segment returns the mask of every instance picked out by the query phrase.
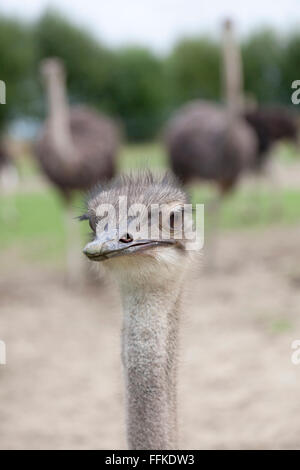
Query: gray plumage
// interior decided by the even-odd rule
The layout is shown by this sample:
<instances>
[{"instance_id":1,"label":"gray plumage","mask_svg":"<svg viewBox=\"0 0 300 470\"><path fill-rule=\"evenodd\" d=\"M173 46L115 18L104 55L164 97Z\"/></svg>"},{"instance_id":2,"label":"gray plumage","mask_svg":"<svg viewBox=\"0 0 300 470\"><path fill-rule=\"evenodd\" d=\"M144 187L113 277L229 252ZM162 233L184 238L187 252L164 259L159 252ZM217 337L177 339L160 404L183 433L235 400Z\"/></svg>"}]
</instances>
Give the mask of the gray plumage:
<instances>
[{"instance_id":1,"label":"gray plumage","mask_svg":"<svg viewBox=\"0 0 300 470\"><path fill-rule=\"evenodd\" d=\"M80 157L77 161L71 161L70 164L63 165L57 149L54 147L48 121L46 123L41 136L36 145L36 153L43 170L51 181L65 194L69 193L72 190L85 190L90 188L99 181L105 181L110 179L115 175L116 169L116 155L119 145L119 137L117 128L109 118L97 112L82 106L78 106L71 109L69 115L69 122L72 139L74 146Z\"/></svg>"},{"instance_id":2,"label":"gray plumage","mask_svg":"<svg viewBox=\"0 0 300 470\"><path fill-rule=\"evenodd\" d=\"M65 89L65 74L63 64L59 59L51 58L44 61L41 66L41 72L46 86L49 116L40 135L35 148L37 157L44 171L50 180L68 197L71 190L84 190L90 188L98 181L104 181L113 177L116 170L116 156L119 146L120 134L118 128L111 119L96 111L83 106L69 107Z\"/></svg>"},{"instance_id":3,"label":"gray plumage","mask_svg":"<svg viewBox=\"0 0 300 470\"><path fill-rule=\"evenodd\" d=\"M238 117L231 119L228 112L221 107L214 104L199 100L188 104L178 111L170 121L166 130L165 139L171 167L177 177L185 184L194 179L199 179L216 182L223 194L234 187L240 175L245 168L250 168L254 163L257 150L257 139L253 130L245 123L243 119Z\"/></svg>"},{"instance_id":4,"label":"gray plumage","mask_svg":"<svg viewBox=\"0 0 300 470\"><path fill-rule=\"evenodd\" d=\"M187 201L186 194L171 175L155 176L149 172L144 172L134 176L117 177L111 184L96 188L88 202L87 211L81 219L89 219L94 240L87 245L84 251L90 259L98 260L102 256L104 266L108 269L117 281L120 289L124 314L122 333L122 359L124 371L126 395L126 416L128 445L130 449L177 449L177 368L179 319L181 311L181 301L186 270L190 259L183 239L180 247L172 242L156 245L151 244L151 239L140 244L136 239L127 240L113 230L101 231L97 215L102 204L110 203L114 207L118 207L120 195L127 198L129 209L132 204L145 204L148 213L152 204L167 205L171 208L184 206ZM148 225L147 213L142 223ZM116 251L109 251L113 243Z\"/></svg>"}]
</instances>

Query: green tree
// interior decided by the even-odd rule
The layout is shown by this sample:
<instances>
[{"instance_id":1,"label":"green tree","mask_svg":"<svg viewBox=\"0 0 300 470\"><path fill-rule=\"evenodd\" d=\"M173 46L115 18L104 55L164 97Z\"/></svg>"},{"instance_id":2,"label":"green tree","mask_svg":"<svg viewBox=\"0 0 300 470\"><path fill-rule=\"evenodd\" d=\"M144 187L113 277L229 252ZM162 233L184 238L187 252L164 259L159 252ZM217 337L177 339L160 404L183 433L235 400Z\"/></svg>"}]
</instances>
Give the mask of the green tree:
<instances>
[{"instance_id":1,"label":"green tree","mask_svg":"<svg viewBox=\"0 0 300 470\"><path fill-rule=\"evenodd\" d=\"M135 47L123 49L116 52L114 74L111 85L114 108L116 113L120 115L124 122L128 136L132 139L147 139L153 137L161 125L164 116L165 102L165 91L162 61L147 49Z\"/></svg>"},{"instance_id":2,"label":"green tree","mask_svg":"<svg viewBox=\"0 0 300 470\"><path fill-rule=\"evenodd\" d=\"M20 114L28 112L31 108L34 97L34 86L32 80L32 71L34 56L33 40L30 27L26 26L18 21L4 17L0 17L0 80L4 81L6 85L6 105L0 105L0 133L4 128L10 121L10 120Z\"/></svg>"},{"instance_id":3,"label":"green tree","mask_svg":"<svg viewBox=\"0 0 300 470\"><path fill-rule=\"evenodd\" d=\"M37 62L39 63L43 58L50 57L58 57L63 60L67 71L67 79L68 91L72 101L88 103L107 111L111 110L110 81L114 66L114 60L111 51L90 35L87 31L72 24L62 16L55 11L49 10L39 19L35 27L35 36L37 47Z\"/></svg>"},{"instance_id":4,"label":"green tree","mask_svg":"<svg viewBox=\"0 0 300 470\"><path fill-rule=\"evenodd\" d=\"M220 47L216 42L206 37L191 39L184 39L177 43L166 62L166 73L170 100L173 106L195 99L201 99L218 100L221 94L220 63Z\"/></svg>"},{"instance_id":5,"label":"green tree","mask_svg":"<svg viewBox=\"0 0 300 470\"><path fill-rule=\"evenodd\" d=\"M282 100L283 72L283 62L284 48L283 41L271 30L263 30L251 35L242 45L242 49L244 72L244 82L245 92L255 97L257 101L262 103L267 102L277 102Z\"/></svg>"},{"instance_id":6,"label":"green tree","mask_svg":"<svg viewBox=\"0 0 300 470\"><path fill-rule=\"evenodd\" d=\"M300 80L300 33L296 31L291 33L287 39L283 61L283 71L282 86L281 95L286 104L291 104L291 95L294 90L291 89L291 85L294 80Z\"/></svg>"}]
</instances>

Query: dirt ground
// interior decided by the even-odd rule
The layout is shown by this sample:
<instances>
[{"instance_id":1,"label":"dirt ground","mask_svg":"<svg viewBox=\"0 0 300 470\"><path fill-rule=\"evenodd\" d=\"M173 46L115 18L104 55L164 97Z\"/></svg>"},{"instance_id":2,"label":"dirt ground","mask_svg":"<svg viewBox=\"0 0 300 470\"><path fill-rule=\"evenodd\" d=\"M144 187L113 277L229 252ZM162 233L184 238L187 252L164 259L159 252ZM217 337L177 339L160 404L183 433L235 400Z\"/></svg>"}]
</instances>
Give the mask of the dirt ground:
<instances>
[{"instance_id":1,"label":"dirt ground","mask_svg":"<svg viewBox=\"0 0 300 470\"><path fill-rule=\"evenodd\" d=\"M300 227L221 235L219 242L219 254L217 271L211 274L202 273L190 276L182 322L179 388L180 448L200 449L257 449L300 448L300 367L291 363L291 341L300 338ZM121 313L116 287L109 283L80 290L65 289L61 273L43 270L39 267L22 265L12 253L1 257L0 308L0 338L7 344L7 366L0 366L0 449L85 449L92 448L117 449L126 447L124 425L122 374L119 357Z\"/></svg>"}]
</instances>

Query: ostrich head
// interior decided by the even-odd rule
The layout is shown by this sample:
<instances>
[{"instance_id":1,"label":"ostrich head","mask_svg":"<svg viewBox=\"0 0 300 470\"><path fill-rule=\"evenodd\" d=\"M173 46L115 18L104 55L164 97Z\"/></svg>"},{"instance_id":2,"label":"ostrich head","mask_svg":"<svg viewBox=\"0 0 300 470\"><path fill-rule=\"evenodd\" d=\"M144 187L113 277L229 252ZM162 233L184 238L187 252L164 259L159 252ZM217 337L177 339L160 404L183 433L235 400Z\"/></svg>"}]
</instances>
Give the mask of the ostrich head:
<instances>
[{"instance_id":1,"label":"ostrich head","mask_svg":"<svg viewBox=\"0 0 300 470\"><path fill-rule=\"evenodd\" d=\"M61 81L64 81L65 77L65 72L62 60L58 58L54 57L52 58L48 58L43 60L40 65L40 72L41 76L46 82L52 78L54 77L58 77Z\"/></svg>"},{"instance_id":2,"label":"ostrich head","mask_svg":"<svg viewBox=\"0 0 300 470\"><path fill-rule=\"evenodd\" d=\"M147 172L134 176L120 176L104 188L96 189L88 202L87 211L80 220L88 219L92 230L93 240L87 244L83 251L86 256L92 261L103 262L104 266L112 270L115 276L123 280L138 281L153 279L159 280L163 276L174 276L180 278L187 255L185 235L183 228L186 219L183 215L184 206L187 202L186 196L173 177L167 174L160 177L154 177L152 173ZM126 202L127 208L123 212L120 207L120 201Z\"/></svg>"}]
</instances>

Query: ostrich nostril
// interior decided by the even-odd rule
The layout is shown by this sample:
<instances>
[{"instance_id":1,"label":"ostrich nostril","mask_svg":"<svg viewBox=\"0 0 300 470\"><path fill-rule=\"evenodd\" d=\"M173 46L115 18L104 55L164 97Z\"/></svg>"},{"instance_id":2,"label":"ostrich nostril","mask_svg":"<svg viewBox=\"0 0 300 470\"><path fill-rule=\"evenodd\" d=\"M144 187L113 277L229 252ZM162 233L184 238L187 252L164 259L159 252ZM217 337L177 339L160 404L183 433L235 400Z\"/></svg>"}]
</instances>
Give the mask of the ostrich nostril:
<instances>
[{"instance_id":1,"label":"ostrich nostril","mask_svg":"<svg viewBox=\"0 0 300 470\"><path fill-rule=\"evenodd\" d=\"M128 233L125 234L118 240L124 243L129 243L133 241L133 240L132 236Z\"/></svg>"}]
</instances>

